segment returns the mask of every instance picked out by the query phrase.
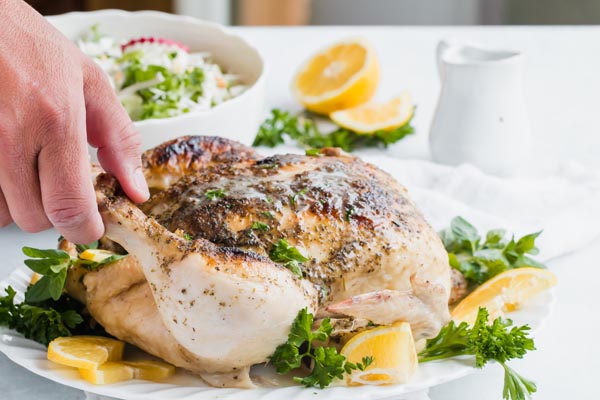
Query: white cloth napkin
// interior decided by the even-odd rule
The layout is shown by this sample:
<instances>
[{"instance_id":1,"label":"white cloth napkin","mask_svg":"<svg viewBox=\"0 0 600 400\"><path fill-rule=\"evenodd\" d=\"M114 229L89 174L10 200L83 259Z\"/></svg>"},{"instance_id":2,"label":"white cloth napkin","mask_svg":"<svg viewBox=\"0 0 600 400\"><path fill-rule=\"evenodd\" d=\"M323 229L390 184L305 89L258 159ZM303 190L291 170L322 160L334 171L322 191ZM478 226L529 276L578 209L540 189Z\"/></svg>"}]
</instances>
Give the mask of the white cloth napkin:
<instances>
[{"instance_id":1,"label":"white cloth napkin","mask_svg":"<svg viewBox=\"0 0 600 400\"><path fill-rule=\"evenodd\" d=\"M600 234L600 172L587 170L579 164L572 162L562 163L551 175L535 178L503 178L487 175L471 165L451 167L420 160L405 160L384 156L366 156L362 158L376 165L390 173L402 184L407 187L411 196L426 218L438 230L447 227L454 216L460 215L477 227L481 233L494 228L503 228L518 235L544 230L537 243L541 253L537 258L543 261L574 251L590 242Z\"/></svg>"}]
</instances>

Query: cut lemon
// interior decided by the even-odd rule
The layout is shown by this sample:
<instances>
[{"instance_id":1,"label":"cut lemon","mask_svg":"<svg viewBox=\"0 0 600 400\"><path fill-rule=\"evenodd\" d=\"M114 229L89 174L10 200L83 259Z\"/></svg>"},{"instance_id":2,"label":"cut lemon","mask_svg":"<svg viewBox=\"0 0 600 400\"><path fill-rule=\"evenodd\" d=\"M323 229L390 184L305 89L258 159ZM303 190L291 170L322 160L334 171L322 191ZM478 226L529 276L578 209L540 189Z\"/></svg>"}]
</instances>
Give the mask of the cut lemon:
<instances>
[{"instance_id":1,"label":"cut lemon","mask_svg":"<svg viewBox=\"0 0 600 400\"><path fill-rule=\"evenodd\" d=\"M309 110L317 113L328 114L334 111L353 107L366 102L371 99L375 92L379 81L379 69L377 57L371 46L365 41L361 39L348 39L332 45L320 51L303 64L296 74L292 84L292 90L297 99Z\"/></svg>"},{"instance_id":2,"label":"cut lemon","mask_svg":"<svg viewBox=\"0 0 600 400\"><path fill-rule=\"evenodd\" d=\"M108 250L98 249L87 249L79 254L79 258L90 261L95 262L101 262L110 257L116 254Z\"/></svg>"},{"instance_id":3,"label":"cut lemon","mask_svg":"<svg viewBox=\"0 0 600 400\"><path fill-rule=\"evenodd\" d=\"M111 384L130 380L134 378L134 369L126 364L119 362L107 362L95 368L86 369L80 368L79 372L80 377L90 383L97 385Z\"/></svg>"},{"instance_id":4,"label":"cut lemon","mask_svg":"<svg viewBox=\"0 0 600 400\"><path fill-rule=\"evenodd\" d=\"M93 384L100 385L116 383L133 379L138 379L154 381L162 381L174 375L175 369L173 366L163 362L155 361L134 361L130 362L107 362L94 369L79 369L80 376L85 380Z\"/></svg>"},{"instance_id":5,"label":"cut lemon","mask_svg":"<svg viewBox=\"0 0 600 400\"><path fill-rule=\"evenodd\" d=\"M167 363L156 361L129 361L124 363L134 369L134 378L138 379L154 381L162 381L174 375L175 371L175 367Z\"/></svg>"},{"instance_id":6,"label":"cut lemon","mask_svg":"<svg viewBox=\"0 0 600 400\"><path fill-rule=\"evenodd\" d=\"M400 96L384 103L380 103L372 102L352 108L333 112L329 116L336 124L347 129L360 133L369 133L381 130L387 131L395 129L404 125L413 117L414 107L408 93L405 93Z\"/></svg>"},{"instance_id":7,"label":"cut lemon","mask_svg":"<svg viewBox=\"0 0 600 400\"><path fill-rule=\"evenodd\" d=\"M31 277L30 280L30 285L33 285L37 283L42 277L43 276L39 274L34 272Z\"/></svg>"},{"instance_id":8,"label":"cut lemon","mask_svg":"<svg viewBox=\"0 0 600 400\"><path fill-rule=\"evenodd\" d=\"M546 289L556 285L557 279L553 273L547 270L537 268L525 267L506 271L487 281L462 300L452 312L452 319L458 322L467 322L473 325L480 307L486 307L492 320L503 315L507 312L513 311L521 307L527 300Z\"/></svg>"},{"instance_id":9,"label":"cut lemon","mask_svg":"<svg viewBox=\"0 0 600 400\"><path fill-rule=\"evenodd\" d=\"M406 321L392 326L380 327L365 331L356 335L345 344L340 353L350 362L357 363L362 362L363 358L369 356L373 357L373 363L363 371L354 371L347 379L347 383L351 385L362 384L378 385L402 383L407 383L417 370L418 366L417 354L410 326Z\"/></svg>"},{"instance_id":10,"label":"cut lemon","mask_svg":"<svg viewBox=\"0 0 600 400\"><path fill-rule=\"evenodd\" d=\"M121 360L125 344L120 341L103 337L87 336L74 336L57 338L49 344L47 356L49 360L62 365L78 368L90 369L94 369L108 361L116 361Z\"/></svg>"}]
</instances>

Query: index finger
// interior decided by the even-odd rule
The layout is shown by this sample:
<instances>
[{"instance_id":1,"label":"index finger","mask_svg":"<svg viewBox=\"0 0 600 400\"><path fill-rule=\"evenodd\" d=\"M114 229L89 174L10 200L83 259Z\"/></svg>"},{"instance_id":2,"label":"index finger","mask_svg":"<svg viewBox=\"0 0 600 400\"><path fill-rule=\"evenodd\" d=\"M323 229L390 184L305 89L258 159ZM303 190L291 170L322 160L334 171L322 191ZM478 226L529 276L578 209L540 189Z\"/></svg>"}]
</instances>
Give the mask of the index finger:
<instances>
[{"instance_id":1,"label":"index finger","mask_svg":"<svg viewBox=\"0 0 600 400\"><path fill-rule=\"evenodd\" d=\"M109 83L108 79L100 68L91 61L85 68L85 79L84 90L86 113L87 136L89 144L98 149L98 159L105 170L113 175L118 179L126 194L135 202L143 202L149 198L149 190L141 166L141 141L139 135L126 111L122 106L115 92Z\"/></svg>"},{"instance_id":2,"label":"index finger","mask_svg":"<svg viewBox=\"0 0 600 400\"><path fill-rule=\"evenodd\" d=\"M81 95L75 97L71 106L64 111L65 117L59 124L54 124L49 128L53 130L45 133L46 139L38 155L38 172L43 206L46 214L51 223L64 237L75 243L90 243L99 238L103 233L104 229L102 221L98 211L91 175L91 169L84 132L85 126L85 113L83 107L83 99Z\"/></svg>"}]
</instances>

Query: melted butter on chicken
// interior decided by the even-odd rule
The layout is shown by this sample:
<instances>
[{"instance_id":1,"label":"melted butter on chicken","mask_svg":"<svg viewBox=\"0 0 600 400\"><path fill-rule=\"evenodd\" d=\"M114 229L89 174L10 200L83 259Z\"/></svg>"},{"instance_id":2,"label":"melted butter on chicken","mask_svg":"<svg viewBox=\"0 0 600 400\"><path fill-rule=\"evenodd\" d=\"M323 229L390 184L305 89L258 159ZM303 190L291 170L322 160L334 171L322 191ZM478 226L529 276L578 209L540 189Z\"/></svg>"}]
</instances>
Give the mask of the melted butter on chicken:
<instances>
[{"instance_id":1,"label":"melted butter on chicken","mask_svg":"<svg viewBox=\"0 0 600 400\"><path fill-rule=\"evenodd\" d=\"M318 157L283 155L262 158L250 148L224 139L207 137L184 137L164 144L144 154L145 174L154 192L149 201L138 208L122 196L115 181L103 174L97 184L100 207L107 229L105 243L116 242L132 256L83 277L87 303L93 316L111 333L179 366L200 374L214 384L229 386L248 386L247 367L265 360L285 338L293 319L300 308L309 307L321 317L328 316L387 324L402 320L410 323L416 338L434 337L449 318L450 272L446 253L440 240L409 198L406 189L384 172L336 149L325 149ZM310 260L302 264L305 279L297 279L286 269L266 258L279 239L285 239ZM247 293L258 288L265 294L259 301L236 301L234 292ZM204 298L205 288L221 301L203 301L201 308L181 306ZM180 237L181 230L195 239L191 243Z\"/></svg>"}]
</instances>

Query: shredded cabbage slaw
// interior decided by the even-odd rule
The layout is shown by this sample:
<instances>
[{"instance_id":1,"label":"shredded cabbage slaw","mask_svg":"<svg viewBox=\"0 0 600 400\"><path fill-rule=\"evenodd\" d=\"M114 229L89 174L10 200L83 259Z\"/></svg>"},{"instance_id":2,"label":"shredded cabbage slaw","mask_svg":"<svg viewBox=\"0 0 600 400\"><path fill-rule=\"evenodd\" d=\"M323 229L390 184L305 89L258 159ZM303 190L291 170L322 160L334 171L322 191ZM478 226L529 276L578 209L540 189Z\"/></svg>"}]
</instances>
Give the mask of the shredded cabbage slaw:
<instances>
[{"instance_id":1,"label":"shredded cabbage slaw","mask_svg":"<svg viewBox=\"0 0 600 400\"><path fill-rule=\"evenodd\" d=\"M221 67L211 59L210 53L204 52L188 53L187 48L173 41L159 38L141 38L137 40L122 40L100 33L97 25L94 25L80 37L77 43L80 49L94 60L106 73L120 100L132 119L136 121L154 118L168 118L191 112L206 111L213 107L241 94L246 88L235 74L225 73Z\"/></svg>"}]
</instances>

